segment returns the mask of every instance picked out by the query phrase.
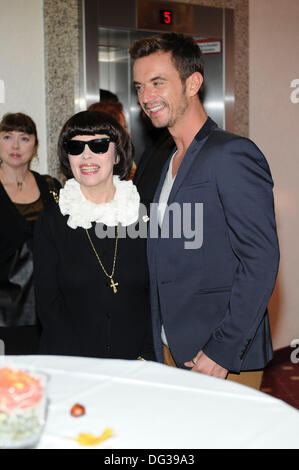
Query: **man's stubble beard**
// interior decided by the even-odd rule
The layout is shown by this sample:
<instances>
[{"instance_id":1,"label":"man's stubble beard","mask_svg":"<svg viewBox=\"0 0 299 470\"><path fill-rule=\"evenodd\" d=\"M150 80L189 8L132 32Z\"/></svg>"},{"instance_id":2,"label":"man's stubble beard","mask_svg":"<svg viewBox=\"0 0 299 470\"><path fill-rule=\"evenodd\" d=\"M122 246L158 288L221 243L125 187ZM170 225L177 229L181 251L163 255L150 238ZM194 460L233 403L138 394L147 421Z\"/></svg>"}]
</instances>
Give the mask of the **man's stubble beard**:
<instances>
[{"instance_id":1,"label":"man's stubble beard","mask_svg":"<svg viewBox=\"0 0 299 470\"><path fill-rule=\"evenodd\" d=\"M173 113L171 111L169 105L165 103L169 111L170 115L167 123L158 123L160 122L155 123L148 115L154 127L159 128L163 128L165 127L170 128L174 126L178 123L185 113L189 105L185 92L185 87L182 92L182 100L179 105L177 109L175 109Z\"/></svg>"},{"instance_id":2,"label":"man's stubble beard","mask_svg":"<svg viewBox=\"0 0 299 470\"><path fill-rule=\"evenodd\" d=\"M169 128L173 127L177 124L178 124L184 115L189 105L188 101L184 93L183 95L183 99L178 108L173 116L170 115L169 121L167 127Z\"/></svg>"}]
</instances>

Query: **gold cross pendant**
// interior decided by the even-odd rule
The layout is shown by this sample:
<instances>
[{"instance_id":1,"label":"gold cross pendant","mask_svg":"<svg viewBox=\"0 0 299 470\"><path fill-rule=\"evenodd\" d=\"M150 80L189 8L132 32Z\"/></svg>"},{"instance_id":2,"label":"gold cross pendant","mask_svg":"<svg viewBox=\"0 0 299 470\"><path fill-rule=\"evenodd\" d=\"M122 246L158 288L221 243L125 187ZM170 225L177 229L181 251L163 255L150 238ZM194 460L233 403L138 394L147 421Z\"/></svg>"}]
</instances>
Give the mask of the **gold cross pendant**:
<instances>
[{"instance_id":1,"label":"gold cross pendant","mask_svg":"<svg viewBox=\"0 0 299 470\"><path fill-rule=\"evenodd\" d=\"M111 277L111 282L110 286L111 288L112 286L114 293L118 293L117 292L116 286L118 286L118 283L115 283Z\"/></svg>"}]
</instances>

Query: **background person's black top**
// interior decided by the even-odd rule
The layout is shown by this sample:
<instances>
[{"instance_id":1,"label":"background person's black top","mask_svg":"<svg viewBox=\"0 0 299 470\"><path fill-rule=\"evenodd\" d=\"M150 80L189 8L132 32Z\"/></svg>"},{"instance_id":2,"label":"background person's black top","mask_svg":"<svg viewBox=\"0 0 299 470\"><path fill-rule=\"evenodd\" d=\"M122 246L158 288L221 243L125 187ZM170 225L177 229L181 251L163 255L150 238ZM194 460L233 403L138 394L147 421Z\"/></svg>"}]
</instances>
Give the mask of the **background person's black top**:
<instances>
[{"instance_id":1,"label":"background person's black top","mask_svg":"<svg viewBox=\"0 0 299 470\"><path fill-rule=\"evenodd\" d=\"M175 149L175 144L173 139L167 128L160 130L159 136L155 142L150 141L146 147L137 166L133 181L136 186L139 193L141 202L147 207L148 212L150 212L150 205L153 200L155 192L160 180L162 171L165 164L171 154Z\"/></svg>"},{"instance_id":2,"label":"background person's black top","mask_svg":"<svg viewBox=\"0 0 299 470\"><path fill-rule=\"evenodd\" d=\"M59 181L48 175L41 175L32 171L40 192L40 199L28 204L17 204L11 201L2 184L0 182L0 207L1 219L0 242L0 338L4 343L5 355L32 354L37 354L40 331L40 326L36 317L33 278L33 255L32 250L34 225L39 216L47 206L56 204L50 191L54 190L58 192L61 186Z\"/></svg>"}]
</instances>

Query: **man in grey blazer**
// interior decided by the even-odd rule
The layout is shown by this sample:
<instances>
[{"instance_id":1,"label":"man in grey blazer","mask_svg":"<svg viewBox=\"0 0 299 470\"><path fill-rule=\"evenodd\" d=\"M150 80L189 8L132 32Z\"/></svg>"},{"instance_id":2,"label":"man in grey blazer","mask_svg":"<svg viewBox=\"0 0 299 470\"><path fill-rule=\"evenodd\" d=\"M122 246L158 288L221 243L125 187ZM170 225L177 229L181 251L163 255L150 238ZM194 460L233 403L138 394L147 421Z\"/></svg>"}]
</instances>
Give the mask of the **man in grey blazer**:
<instances>
[{"instance_id":1,"label":"man in grey blazer","mask_svg":"<svg viewBox=\"0 0 299 470\"><path fill-rule=\"evenodd\" d=\"M199 98L199 92L203 82L203 63L200 50L191 37L174 33L167 33L136 41L130 51L134 64L134 81L141 107L156 127L167 127L176 144L164 167L154 200L150 217L152 227L156 219L159 226L157 234L150 232L148 242L148 258L150 274L152 319L155 350L158 361L221 378L228 378L259 388L263 369L273 354L267 309L267 305L276 280L279 258L272 189L273 184L268 163L255 144L248 139L223 131L208 117Z\"/></svg>"}]
</instances>

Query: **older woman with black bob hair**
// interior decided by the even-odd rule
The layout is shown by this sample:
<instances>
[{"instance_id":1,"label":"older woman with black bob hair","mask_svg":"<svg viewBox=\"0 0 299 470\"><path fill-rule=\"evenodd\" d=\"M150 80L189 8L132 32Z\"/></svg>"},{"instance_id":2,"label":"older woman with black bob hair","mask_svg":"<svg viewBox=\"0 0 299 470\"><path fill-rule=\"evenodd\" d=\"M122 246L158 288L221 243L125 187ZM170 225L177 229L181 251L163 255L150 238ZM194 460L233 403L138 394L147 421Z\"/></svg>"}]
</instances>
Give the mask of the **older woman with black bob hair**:
<instances>
[{"instance_id":1,"label":"older woman with black bob hair","mask_svg":"<svg viewBox=\"0 0 299 470\"><path fill-rule=\"evenodd\" d=\"M65 186L60 192L58 205L45 212L38 222L36 229L35 259L36 293L39 315L43 330L39 353L62 355L72 355L107 358L136 359L140 357L154 360L152 343L145 238L124 236L124 229L143 223L138 193L132 181L126 181L132 165L132 145L129 135L111 115L94 111L84 111L73 116L64 125L59 138L58 151L62 170L67 179Z\"/></svg>"}]
</instances>

